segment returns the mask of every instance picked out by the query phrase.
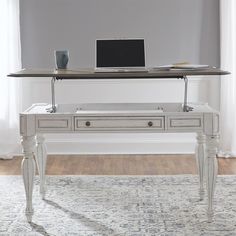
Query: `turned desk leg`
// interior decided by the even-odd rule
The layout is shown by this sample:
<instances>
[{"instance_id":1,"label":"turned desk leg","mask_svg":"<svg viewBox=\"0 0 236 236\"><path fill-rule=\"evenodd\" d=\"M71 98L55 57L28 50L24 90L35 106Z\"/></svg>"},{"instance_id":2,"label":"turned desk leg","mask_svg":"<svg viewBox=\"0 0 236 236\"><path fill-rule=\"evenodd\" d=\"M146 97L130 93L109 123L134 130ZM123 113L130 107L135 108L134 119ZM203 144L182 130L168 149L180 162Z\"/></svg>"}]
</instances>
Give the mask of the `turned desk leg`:
<instances>
[{"instance_id":1,"label":"turned desk leg","mask_svg":"<svg viewBox=\"0 0 236 236\"><path fill-rule=\"evenodd\" d=\"M35 154L36 161L39 175L40 179L40 193L43 200L45 197L46 192L45 181L45 173L46 169L47 155L46 147L44 142L45 138L44 139L43 135L37 135L36 153Z\"/></svg>"},{"instance_id":2,"label":"turned desk leg","mask_svg":"<svg viewBox=\"0 0 236 236\"><path fill-rule=\"evenodd\" d=\"M21 142L23 149L24 158L23 158L21 167L26 196L26 207L25 214L28 222L32 221L33 212L32 201L32 196L35 172L35 163L34 159L35 143L35 136L23 136Z\"/></svg>"},{"instance_id":3,"label":"turned desk leg","mask_svg":"<svg viewBox=\"0 0 236 236\"><path fill-rule=\"evenodd\" d=\"M207 158L206 162L207 166L207 181L208 201L208 213L207 211L208 217L208 222L212 222L213 218L213 213L214 215L213 208L213 202L216 179L218 171L218 165L216 156L218 148L219 138L219 136L217 135L213 135L211 136L207 136Z\"/></svg>"},{"instance_id":4,"label":"turned desk leg","mask_svg":"<svg viewBox=\"0 0 236 236\"><path fill-rule=\"evenodd\" d=\"M205 149L206 143L206 136L202 133L198 133L197 136L197 141L196 154L196 158L198 169L200 185L199 193L200 197L200 200L203 200L204 196L204 170L206 151L206 147Z\"/></svg>"}]
</instances>

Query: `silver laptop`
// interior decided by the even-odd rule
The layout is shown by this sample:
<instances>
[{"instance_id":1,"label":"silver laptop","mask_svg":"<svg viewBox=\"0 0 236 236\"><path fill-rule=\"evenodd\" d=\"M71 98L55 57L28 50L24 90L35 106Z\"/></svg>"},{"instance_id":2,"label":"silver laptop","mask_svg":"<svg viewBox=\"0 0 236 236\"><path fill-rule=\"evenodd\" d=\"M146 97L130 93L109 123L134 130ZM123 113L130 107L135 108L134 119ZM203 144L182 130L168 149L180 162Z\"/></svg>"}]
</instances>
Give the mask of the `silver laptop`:
<instances>
[{"instance_id":1,"label":"silver laptop","mask_svg":"<svg viewBox=\"0 0 236 236\"><path fill-rule=\"evenodd\" d=\"M139 72L148 71L145 67L145 52L144 39L96 39L96 65L95 72Z\"/></svg>"}]
</instances>

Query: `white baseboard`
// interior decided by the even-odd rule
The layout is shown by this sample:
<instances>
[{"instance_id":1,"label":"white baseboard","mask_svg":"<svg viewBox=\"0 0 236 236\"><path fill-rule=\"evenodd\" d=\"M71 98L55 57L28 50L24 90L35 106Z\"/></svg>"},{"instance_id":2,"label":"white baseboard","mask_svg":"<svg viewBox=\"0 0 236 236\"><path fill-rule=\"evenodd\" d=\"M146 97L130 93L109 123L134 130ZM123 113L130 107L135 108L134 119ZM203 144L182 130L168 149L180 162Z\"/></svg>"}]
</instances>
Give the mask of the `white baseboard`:
<instances>
[{"instance_id":1,"label":"white baseboard","mask_svg":"<svg viewBox=\"0 0 236 236\"><path fill-rule=\"evenodd\" d=\"M103 143L95 142L92 143L90 142L46 142L47 148L49 154L190 154L194 153L195 147L195 143L193 142L183 143L179 142L179 143L175 142L171 143L170 142L166 143L162 142L158 143L159 142L151 143L107 143L101 142Z\"/></svg>"},{"instance_id":2,"label":"white baseboard","mask_svg":"<svg viewBox=\"0 0 236 236\"><path fill-rule=\"evenodd\" d=\"M182 134L177 134L101 134L84 134L80 135L58 134L51 134L45 135L46 140L45 141L47 149L48 154L193 154L195 150L196 143L194 134ZM21 154L21 148L20 144L18 150L16 150L16 154Z\"/></svg>"},{"instance_id":3,"label":"white baseboard","mask_svg":"<svg viewBox=\"0 0 236 236\"><path fill-rule=\"evenodd\" d=\"M51 134L46 136L46 142L48 153L53 154L187 154L195 152L195 134L185 134L181 133L177 134L151 134L125 133L127 134L119 133L105 133L103 134L93 134L67 135L69 134L59 135Z\"/></svg>"}]
</instances>

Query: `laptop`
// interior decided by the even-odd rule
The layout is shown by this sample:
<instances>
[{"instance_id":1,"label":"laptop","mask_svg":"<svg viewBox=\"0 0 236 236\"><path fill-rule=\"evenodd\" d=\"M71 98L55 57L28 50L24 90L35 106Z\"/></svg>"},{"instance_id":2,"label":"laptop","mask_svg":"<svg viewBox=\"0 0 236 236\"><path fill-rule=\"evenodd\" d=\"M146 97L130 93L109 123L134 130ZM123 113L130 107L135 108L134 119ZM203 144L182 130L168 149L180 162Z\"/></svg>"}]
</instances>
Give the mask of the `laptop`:
<instances>
[{"instance_id":1,"label":"laptop","mask_svg":"<svg viewBox=\"0 0 236 236\"><path fill-rule=\"evenodd\" d=\"M144 39L96 39L96 65L95 72L143 72L148 70L145 67L145 52Z\"/></svg>"}]
</instances>

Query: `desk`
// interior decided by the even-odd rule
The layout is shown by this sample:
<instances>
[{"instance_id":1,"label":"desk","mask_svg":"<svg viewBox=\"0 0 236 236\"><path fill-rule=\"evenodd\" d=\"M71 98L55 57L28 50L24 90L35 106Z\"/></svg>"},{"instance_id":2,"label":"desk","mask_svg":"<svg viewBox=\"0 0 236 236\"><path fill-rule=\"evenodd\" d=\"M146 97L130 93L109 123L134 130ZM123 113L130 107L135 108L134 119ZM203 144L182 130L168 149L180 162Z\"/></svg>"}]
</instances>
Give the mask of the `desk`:
<instances>
[{"instance_id":1,"label":"desk","mask_svg":"<svg viewBox=\"0 0 236 236\"><path fill-rule=\"evenodd\" d=\"M26 195L26 209L25 213L28 221L31 222L33 214L32 199L33 183L35 172L35 157L40 177L40 192L43 199L45 196L45 179L46 161L47 157L43 134L48 133L115 132L142 132L161 133L172 132L176 133L183 132L193 132L197 133L197 150L196 154L199 173L200 186L199 191L201 200L203 199L204 193L203 181L204 179L204 169L206 166L206 173L208 201L207 213L209 222L211 222L213 217L213 199L217 173L217 163L216 156L218 148L219 136L219 112L213 109L206 104L187 104L187 76L200 75L225 75L229 73L218 69L206 69L202 70L155 71L135 73L96 73L90 70L74 71L42 71L24 70L8 75L14 77L52 77L52 104L34 104L24 112L20 114L20 133L22 137L22 144L24 157L22 163L22 172ZM67 104L61 105L55 103L55 97L54 84L57 80L76 79L103 79L114 78L124 79L128 78L137 79L156 79L179 78L184 80L185 86L185 94L183 104L177 103L161 103L117 104Z\"/></svg>"}]
</instances>

